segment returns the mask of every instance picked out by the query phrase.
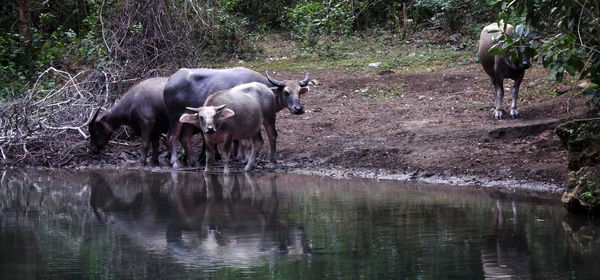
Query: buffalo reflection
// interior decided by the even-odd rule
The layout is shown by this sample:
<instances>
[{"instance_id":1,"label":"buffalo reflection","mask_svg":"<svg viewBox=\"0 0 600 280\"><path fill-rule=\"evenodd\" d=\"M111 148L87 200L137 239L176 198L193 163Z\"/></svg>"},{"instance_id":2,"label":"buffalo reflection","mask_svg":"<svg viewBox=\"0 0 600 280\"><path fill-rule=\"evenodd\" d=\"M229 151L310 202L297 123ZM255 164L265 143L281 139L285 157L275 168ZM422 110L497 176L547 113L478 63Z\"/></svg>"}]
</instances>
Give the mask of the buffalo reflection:
<instances>
[{"instance_id":1,"label":"buffalo reflection","mask_svg":"<svg viewBox=\"0 0 600 280\"><path fill-rule=\"evenodd\" d=\"M150 252L171 256L178 262L196 266L208 267L215 264L223 264L237 266L248 266L256 264L259 259L282 255L300 255L309 252L310 248L302 227L292 225L278 217L278 199L275 178L270 178L270 191L265 195L254 177L244 174L235 174L222 177L215 174L205 175L193 173L174 173L160 174L138 181L142 186L135 195L129 195L129 199L121 198L114 194L111 186L103 176L97 174L91 177L90 183L92 191L90 198L90 205L93 211L100 220L116 227L137 245Z\"/></svg>"},{"instance_id":2,"label":"buffalo reflection","mask_svg":"<svg viewBox=\"0 0 600 280\"><path fill-rule=\"evenodd\" d=\"M531 274L530 263L531 259L526 236L523 227L518 218L518 209L514 201L511 205L512 215L506 218L502 202L497 199L494 211L494 217L492 227L493 231L483 244L481 254L485 279L531 279Z\"/></svg>"}]
</instances>

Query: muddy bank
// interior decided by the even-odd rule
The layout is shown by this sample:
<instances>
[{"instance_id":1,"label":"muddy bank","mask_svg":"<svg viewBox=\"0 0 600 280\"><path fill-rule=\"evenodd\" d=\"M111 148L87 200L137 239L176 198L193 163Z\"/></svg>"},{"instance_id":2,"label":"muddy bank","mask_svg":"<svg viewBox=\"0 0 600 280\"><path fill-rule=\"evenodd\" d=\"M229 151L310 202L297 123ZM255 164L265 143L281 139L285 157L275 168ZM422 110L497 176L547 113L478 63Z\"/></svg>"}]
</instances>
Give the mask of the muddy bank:
<instances>
[{"instance_id":1,"label":"muddy bank","mask_svg":"<svg viewBox=\"0 0 600 280\"><path fill-rule=\"evenodd\" d=\"M517 190L527 190L554 193L560 193L568 181L567 155L553 129L558 124L583 112L588 97L570 93L558 96L551 95L563 85L548 83L545 71L535 67L527 72L519 99L520 118L515 120L506 119L493 121L492 93L488 78L478 64L471 64L450 70L433 72L399 73L388 71L377 73L355 73L342 69L333 69L308 71L319 82L302 98L306 113L302 115L292 115L286 110L279 112L277 118L278 142L278 166L267 165L268 143L263 146L256 172L277 171L340 177L361 177L379 179L414 180ZM121 133L99 157L92 158L87 151L87 142L83 139L66 140L77 152L69 156L66 168L99 167L135 168L140 146L140 139ZM166 163L166 148L162 146L161 169L170 169ZM510 98L505 95L505 108L509 106ZM280 72L282 76L296 74ZM200 139L196 136L196 148Z\"/></svg>"}]
</instances>

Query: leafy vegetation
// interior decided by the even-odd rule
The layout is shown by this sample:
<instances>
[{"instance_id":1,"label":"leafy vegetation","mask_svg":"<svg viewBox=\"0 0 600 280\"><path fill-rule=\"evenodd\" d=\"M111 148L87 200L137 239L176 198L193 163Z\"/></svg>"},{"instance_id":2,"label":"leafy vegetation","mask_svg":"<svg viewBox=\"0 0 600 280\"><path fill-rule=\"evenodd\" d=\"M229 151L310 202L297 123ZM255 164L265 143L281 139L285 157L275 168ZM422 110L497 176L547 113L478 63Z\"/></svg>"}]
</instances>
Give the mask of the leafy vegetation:
<instances>
[{"instance_id":1,"label":"leafy vegetation","mask_svg":"<svg viewBox=\"0 0 600 280\"><path fill-rule=\"evenodd\" d=\"M0 98L6 101L22 96L29 91L42 72L51 67L73 74L86 70L99 73L112 82L105 91L120 92L132 83L113 83L117 81L137 79L148 76L165 75L181 67L198 67L222 63L234 59L253 60L262 51L256 44L257 38L274 31L298 42L300 53L317 53L320 58L339 59L342 66L353 65L355 60L337 52L343 48L341 44L364 33L390 34L387 38L395 37L394 43L398 44L408 34L431 28L472 35L476 35L482 24L470 31L465 22L476 23L491 21L496 16L492 6L463 0L380 1L376 0L301 0L253 1L225 0L197 1L177 0L172 1L154 0L142 2L131 0L104 0L48 1L24 0L3 4L0 11ZM405 63L400 61L384 63L389 69ZM100 92L103 85L98 85Z\"/></svg>"},{"instance_id":2,"label":"leafy vegetation","mask_svg":"<svg viewBox=\"0 0 600 280\"><path fill-rule=\"evenodd\" d=\"M502 47L502 51L516 57L519 53L518 48L528 47L532 53L537 52L537 58L542 61L544 67L550 69L550 77L562 80L566 73L579 79L587 79L593 84L583 92L594 96L596 106L600 105L600 92L597 87L600 82L600 7L599 1L572 1L550 0L517 0L513 1L501 0L496 3L502 9L498 18L518 24L523 24L521 28L517 28L512 36L504 35L498 39ZM530 32L529 27L540 32L540 40L533 40L538 36Z\"/></svg>"}]
</instances>

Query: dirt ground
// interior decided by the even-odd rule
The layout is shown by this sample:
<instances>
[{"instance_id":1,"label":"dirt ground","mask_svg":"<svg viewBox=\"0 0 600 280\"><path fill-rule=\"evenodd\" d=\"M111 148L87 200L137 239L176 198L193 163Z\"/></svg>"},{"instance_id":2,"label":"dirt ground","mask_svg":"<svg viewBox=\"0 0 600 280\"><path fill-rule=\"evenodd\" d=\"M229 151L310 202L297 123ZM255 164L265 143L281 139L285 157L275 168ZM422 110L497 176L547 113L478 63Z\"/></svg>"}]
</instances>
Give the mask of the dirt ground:
<instances>
[{"instance_id":1,"label":"dirt ground","mask_svg":"<svg viewBox=\"0 0 600 280\"><path fill-rule=\"evenodd\" d=\"M402 74L385 71L375 74L353 74L343 70L310 71L312 76L319 81L303 99L307 114L295 116L284 110L278 114L278 150L280 159L295 166L333 169L338 168L383 171L387 173L410 174L414 177L474 176L480 181L513 181L533 184L544 183L561 187L567 183L566 152L552 129L564 118L581 113L585 107L586 96L567 94L555 97L533 97L540 90L554 92L555 88L542 90L537 80L545 79L547 75L541 68L528 71L521 88L522 96L518 99L520 118L512 120L505 113L506 119L496 121L492 119L493 110L491 86L487 77L479 65L473 64L449 71ZM510 100L510 90L503 100L507 111ZM384 95L391 89L401 93L393 96Z\"/></svg>"},{"instance_id":2,"label":"dirt ground","mask_svg":"<svg viewBox=\"0 0 600 280\"><path fill-rule=\"evenodd\" d=\"M496 121L492 119L493 110L491 86L486 75L478 64L471 64L450 70L413 73L396 73L389 71L356 74L342 69L308 71L316 83L302 99L306 114L294 116L286 110L279 112L277 121L278 139L278 163L275 170L292 172L300 170L329 175L376 177L380 174L398 175L402 178L468 178L474 185L492 182L492 186L502 183L540 185L542 190L551 188L557 193L568 181L566 153L553 129L560 121L584 111L586 98L578 94L569 94L553 97L539 92L553 92L561 85L548 89L548 82L542 83L548 74L542 69L535 68L528 71L521 87L519 102L520 119L511 120L505 113L506 119ZM128 161L131 165L137 157L139 145L122 143L108 148L112 151L90 165L118 165ZM274 170L267 163L268 145L267 141L260 155L258 170ZM303 76L298 73L278 72L277 77ZM504 99L505 109L509 109L510 93L508 89ZM166 153L162 155L160 168L170 168L166 164Z\"/></svg>"}]
</instances>

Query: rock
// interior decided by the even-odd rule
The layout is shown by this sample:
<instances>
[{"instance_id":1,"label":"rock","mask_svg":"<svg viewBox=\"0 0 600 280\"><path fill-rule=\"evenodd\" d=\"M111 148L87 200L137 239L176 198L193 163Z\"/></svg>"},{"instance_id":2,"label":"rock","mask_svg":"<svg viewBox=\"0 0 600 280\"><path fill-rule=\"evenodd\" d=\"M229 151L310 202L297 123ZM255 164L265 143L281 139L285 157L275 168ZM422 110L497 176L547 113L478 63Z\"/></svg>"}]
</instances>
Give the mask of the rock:
<instances>
[{"instance_id":1,"label":"rock","mask_svg":"<svg viewBox=\"0 0 600 280\"><path fill-rule=\"evenodd\" d=\"M600 120L588 120L586 121L571 121L560 125L556 127L555 131L560 138L561 142L568 152L568 163L569 169L576 171L585 166L594 166L600 164Z\"/></svg>"},{"instance_id":2,"label":"rock","mask_svg":"<svg viewBox=\"0 0 600 280\"><path fill-rule=\"evenodd\" d=\"M587 214L600 214L600 165L594 166L586 166L581 168L577 171L573 172L565 191L561 199L564 206L571 212Z\"/></svg>"},{"instance_id":3,"label":"rock","mask_svg":"<svg viewBox=\"0 0 600 280\"><path fill-rule=\"evenodd\" d=\"M461 39L463 35L460 33L456 33L454 34L453 34L448 37L448 41L456 43L457 42L461 40L459 39Z\"/></svg>"},{"instance_id":4,"label":"rock","mask_svg":"<svg viewBox=\"0 0 600 280\"><path fill-rule=\"evenodd\" d=\"M374 63L369 63L368 65L369 67L378 68L380 65L381 67L382 62L372 62Z\"/></svg>"}]
</instances>

